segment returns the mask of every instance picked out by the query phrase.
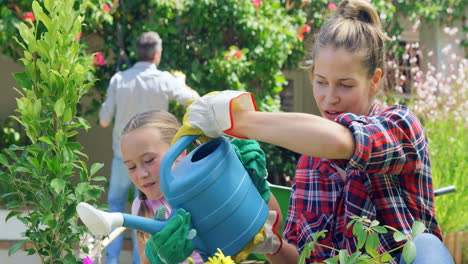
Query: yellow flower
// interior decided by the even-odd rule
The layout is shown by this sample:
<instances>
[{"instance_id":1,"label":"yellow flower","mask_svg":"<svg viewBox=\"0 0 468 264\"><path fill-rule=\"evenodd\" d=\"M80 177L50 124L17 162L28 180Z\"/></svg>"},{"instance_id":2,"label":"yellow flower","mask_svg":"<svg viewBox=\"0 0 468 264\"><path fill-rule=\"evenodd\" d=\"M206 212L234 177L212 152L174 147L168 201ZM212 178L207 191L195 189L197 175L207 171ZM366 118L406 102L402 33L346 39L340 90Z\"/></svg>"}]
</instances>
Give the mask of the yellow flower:
<instances>
[{"instance_id":1,"label":"yellow flower","mask_svg":"<svg viewBox=\"0 0 468 264\"><path fill-rule=\"evenodd\" d=\"M220 249L218 247L218 253L215 253L215 256L213 257L208 258L209 261L204 264L235 264L235 263L231 258L230 256L224 256L224 255Z\"/></svg>"}]
</instances>

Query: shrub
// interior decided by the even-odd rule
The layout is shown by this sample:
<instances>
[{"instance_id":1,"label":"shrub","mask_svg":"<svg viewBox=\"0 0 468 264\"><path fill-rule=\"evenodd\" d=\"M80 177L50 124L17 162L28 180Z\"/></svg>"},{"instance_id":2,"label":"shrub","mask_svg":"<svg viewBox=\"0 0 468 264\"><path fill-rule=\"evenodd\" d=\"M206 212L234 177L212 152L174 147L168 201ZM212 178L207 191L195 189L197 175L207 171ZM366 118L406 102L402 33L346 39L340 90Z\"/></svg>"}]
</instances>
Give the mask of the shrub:
<instances>
[{"instance_id":1,"label":"shrub","mask_svg":"<svg viewBox=\"0 0 468 264\"><path fill-rule=\"evenodd\" d=\"M85 5L72 0L50 1L45 0L41 6L36 0L31 4L35 20L29 19L18 25L21 38L18 43L23 50L23 58L21 58L25 71L13 74L20 87L20 96L17 100L17 111L19 115L12 117L21 124L31 144L20 146L12 145L0 155L0 164L6 169L0 172L0 179L13 187L14 192L1 195L10 198L6 208L13 210L7 215L6 220L16 216L28 228L22 234L26 239L20 241L10 249L9 254L14 254L26 241L32 245L25 250L29 254L38 254L43 263L79 263L73 253L85 228L77 225L76 205L81 201L97 202L104 187L91 183L95 181L102 181L106 178L94 176L103 164L93 164L88 170L88 165L81 158L88 158L81 150L82 146L73 139L78 133L77 129L87 129L91 127L85 119L76 116L78 101L93 83L86 80L92 68L91 58L85 55L75 37L81 32ZM20 210L26 210L25 214Z\"/></svg>"}]
</instances>

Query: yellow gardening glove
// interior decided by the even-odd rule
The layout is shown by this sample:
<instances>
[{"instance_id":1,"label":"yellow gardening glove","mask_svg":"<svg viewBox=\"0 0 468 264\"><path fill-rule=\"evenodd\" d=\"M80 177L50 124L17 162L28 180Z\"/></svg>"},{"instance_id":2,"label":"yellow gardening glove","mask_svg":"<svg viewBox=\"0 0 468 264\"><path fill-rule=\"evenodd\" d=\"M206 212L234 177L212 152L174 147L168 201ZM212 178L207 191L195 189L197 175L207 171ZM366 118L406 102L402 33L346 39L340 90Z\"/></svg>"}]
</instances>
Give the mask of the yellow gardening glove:
<instances>
[{"instance_id":1,"label":"yellow gardening glove","mask_svg":"<svg viewBox=\"0 0 468 264\"><path fill-rule=\"evenodd\" d=\"M276 254L281 249L282 245L282 239L280 235L274 230L278 223L279 217L279 213L275 211L269 211L267 219L264 225L261 229L243 249L233 257L234 262L239 262L247 258L250 253L265 254Z\"/></svg>"},{"instance_id":2,"label":"yellow gardening glove","mask_svg":"<svg viewBox=\"0 0 468 264\"><path fill-rule=\"evenodd\" d=\"M231 118L233 109L239 109L255 111L257 110L255 102L251 93L239 91L225 90L220 92L219 91L211 92L196 100L192 100L188 102L187 111L183 119L183 125L173 139L172 144L178 140L181 136L188 135L206 135L207 137L200 138L201 141L207 141L211 138L216 138L220 136L224 133L234 136L231 132L234 126L233 121Z\"/></svg>"},{"instance_id":3,"label":"yellow gardening glove","mask_svg":"<svg viewBox=\"0 0 468 264\"><path fill-rule=\"evenodd\" d=\"M191 125L188 120L188 112L186 112L183 118L183 122L181 127L176 134L173 139L171 143L172 146L180 137L188 135L202 135L197 139L202 142L207 142L211 139L210 138L204 135L202 130ZM196 99L191 99L186 102L187 107L189 107Z\"/></svg>"}]
</instances>

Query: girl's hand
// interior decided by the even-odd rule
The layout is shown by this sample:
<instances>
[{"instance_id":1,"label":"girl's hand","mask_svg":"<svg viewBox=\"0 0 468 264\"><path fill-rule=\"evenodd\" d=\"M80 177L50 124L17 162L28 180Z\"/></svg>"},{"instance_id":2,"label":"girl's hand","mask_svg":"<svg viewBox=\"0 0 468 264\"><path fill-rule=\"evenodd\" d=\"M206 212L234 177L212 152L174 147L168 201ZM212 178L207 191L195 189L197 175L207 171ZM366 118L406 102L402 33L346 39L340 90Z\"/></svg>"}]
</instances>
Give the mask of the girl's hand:
<instances>
[{"instance_id":1,"label":"girl's hand","mask_svg":"<svg viewBox=\"0 0 468 264\"><path fill-rule=\"evenodd\" d=\"M192 241L193 237L193 232L190 227L190 221L191 217L190 214L183 209L179 209L176 214L171 218L166 226L159 232L151 236L148 240L145 247L145 253L149 261L153 264L176 264L184 261L191 255L194 250L194 246Z\"/></svg>"}]
</instances>

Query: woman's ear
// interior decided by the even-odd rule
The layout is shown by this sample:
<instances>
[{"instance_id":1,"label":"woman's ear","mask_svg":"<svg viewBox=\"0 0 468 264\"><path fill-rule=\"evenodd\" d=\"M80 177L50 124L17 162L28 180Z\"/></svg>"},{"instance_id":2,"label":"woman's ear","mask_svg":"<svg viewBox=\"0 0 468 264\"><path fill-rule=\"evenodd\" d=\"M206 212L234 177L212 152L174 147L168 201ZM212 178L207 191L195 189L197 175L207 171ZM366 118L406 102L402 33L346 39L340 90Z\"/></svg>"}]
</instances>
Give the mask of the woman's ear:
<instances>
[{"instance_id":1,"label":"woman's ear","mask_svg":"<svg viewBox=\"0 0 468 264\"><path fill-rule=\"evenodd\" d=\"M373 76L371 80L370 94L371 96L376 94L379 88L380 82L382 78L383 72L381 68L377 68L375 71Z\"/></svg>"},{"instance_id":2,"label":"woman's ear","mask_svg":"<svg viewBox=\"0 0 468 264\"><path fill-rule=\"evenodd\" d=\"M186 156L187 152L186 148L177 158L175 161L176 162L178 162Z\"/></svg>"}]
</instances>

